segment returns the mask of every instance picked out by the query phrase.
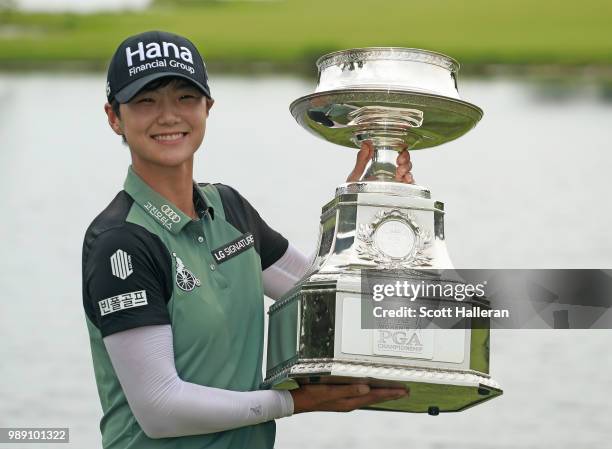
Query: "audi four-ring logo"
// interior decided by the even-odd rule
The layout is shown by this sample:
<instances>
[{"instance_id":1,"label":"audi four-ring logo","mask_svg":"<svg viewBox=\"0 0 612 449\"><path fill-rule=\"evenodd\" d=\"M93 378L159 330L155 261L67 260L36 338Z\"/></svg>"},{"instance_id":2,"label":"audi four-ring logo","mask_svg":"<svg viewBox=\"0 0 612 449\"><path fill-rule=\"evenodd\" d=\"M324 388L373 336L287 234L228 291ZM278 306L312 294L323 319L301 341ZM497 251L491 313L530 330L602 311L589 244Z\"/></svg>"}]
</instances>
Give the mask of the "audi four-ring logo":
<instances>
[{"instance_id":1,"label":"audi four-ring logo","mask_svg":"<svg viewBox=\"0 0 612 449\"><path fill-rule=\"evenodd\" d=\"M161 210L169 219L175 223L178 223L181 219L180 217L170 206L166 205L162 205Z\"/></svg>"}]
</instances>

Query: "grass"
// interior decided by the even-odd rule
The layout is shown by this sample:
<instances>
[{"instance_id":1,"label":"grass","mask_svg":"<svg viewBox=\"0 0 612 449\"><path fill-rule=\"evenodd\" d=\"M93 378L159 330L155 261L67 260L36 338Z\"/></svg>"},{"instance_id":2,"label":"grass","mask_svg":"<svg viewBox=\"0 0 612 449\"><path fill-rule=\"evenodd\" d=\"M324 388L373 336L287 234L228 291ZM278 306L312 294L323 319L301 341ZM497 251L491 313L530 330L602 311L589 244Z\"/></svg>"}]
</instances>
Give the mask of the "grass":
<instances>
[{"instance_id":1,"label":"grass","mask_svg":"<svg viewBox=\"0 0 612 449\"><path fill-rule=\"evenodd\" d=\"M294 0L259 2L207 1L198 6L173 6L166 0L143 12L96 13L88 15L8 12L0 13L0 67L71 62L104 66L121 39L131 34L151 29L162 29L186 35L193 40L209 63L242 66L263 61L278 66L305 66L312 70L315 58L331 50L364 46L397 46L425 48L449 54L465 64L559 64L563 65L612 64L612 2L604 0L584 0L579 3L562 2L558 0L469 0L462 2L454 0L400 1L318 0L302 1Z\"/></svg>"}]
</instances>

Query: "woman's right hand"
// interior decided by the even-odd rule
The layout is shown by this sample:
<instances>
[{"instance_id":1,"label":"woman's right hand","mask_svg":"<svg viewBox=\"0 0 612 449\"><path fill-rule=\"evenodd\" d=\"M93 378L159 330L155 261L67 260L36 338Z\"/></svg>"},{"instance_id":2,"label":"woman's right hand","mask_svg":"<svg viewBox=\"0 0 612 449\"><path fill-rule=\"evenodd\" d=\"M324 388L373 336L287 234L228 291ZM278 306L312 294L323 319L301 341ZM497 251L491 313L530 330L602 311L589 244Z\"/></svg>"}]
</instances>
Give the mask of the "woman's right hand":
<instances>
[{"instance_id":1,"label":"woman's right hand","mask_svg":"<svg viewBox=\"0 0 612 449\"><path fill-rule=\"evenodd\" d=\"M400 398L409 394L409 391L403 388L371 388L367 385L363 384L339 385L321 384L315 385L309 384L290 391L294 401L294 414L306 412L319 411L325 411L348 412L358 408L386 401Z\"/></svg>"}]
</instances>

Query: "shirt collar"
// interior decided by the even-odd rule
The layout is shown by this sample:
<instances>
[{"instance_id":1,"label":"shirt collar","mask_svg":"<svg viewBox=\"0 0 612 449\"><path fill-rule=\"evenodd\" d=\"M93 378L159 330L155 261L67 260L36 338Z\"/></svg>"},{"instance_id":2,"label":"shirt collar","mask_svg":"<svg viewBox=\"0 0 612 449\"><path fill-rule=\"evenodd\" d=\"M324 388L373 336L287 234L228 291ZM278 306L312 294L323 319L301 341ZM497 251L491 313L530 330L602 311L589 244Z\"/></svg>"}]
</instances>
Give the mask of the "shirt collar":
<instances>
[{"instance_id":1,"label":"shirt collar","mask_svg":"<svg viewBox=\"0 0 612 449\"><path fill-rule=\"evenodd\" d=\"M138 176L130 165L126 179L124 183L124 189L158 224L174 234L178 234L192 219L171 202L155 191ZM210 209L211 219L213 215L212 208L208 206L203 196L194 182L194 204L197 212L200 216Z\"/></svg>"},{"instance_id":2,"label":"shirt collar","mask_svg":"<svg viewBox=\"0 0 612 449\"><path fill-rule=\"evenodd\" d=\"M199 188L198 184L194 182L194 204L196 213L202 218L207 212L214 221L214 211L213 207L208 205L208 202L206 198L205 192Z\"/></svg>"}]
</instances>

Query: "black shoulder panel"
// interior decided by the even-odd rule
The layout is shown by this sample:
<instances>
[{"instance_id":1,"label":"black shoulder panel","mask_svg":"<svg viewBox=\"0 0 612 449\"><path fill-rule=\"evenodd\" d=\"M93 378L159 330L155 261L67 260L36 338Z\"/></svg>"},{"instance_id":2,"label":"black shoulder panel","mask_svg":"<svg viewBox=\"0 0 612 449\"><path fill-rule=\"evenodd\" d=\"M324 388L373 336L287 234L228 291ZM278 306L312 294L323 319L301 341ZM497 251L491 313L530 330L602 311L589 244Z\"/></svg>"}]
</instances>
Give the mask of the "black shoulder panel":
<instances>
[{"instance_id":1,"label":"black shoulder panel","mask_svg":"<svg viewBox=\"0 0 612 449\"><path fill-rule=\"evenodd\" d=\"M82 282L83 306L88 317L101 331L103 336L138 326L170 323L166 306L172 295L172 258L160 238L140 225L125 222L134 201L125 191L121 191L101 214L96 217L87 230L84 238L82 258Z\"/></svg>"},{"instance_id":2,"label":"black shoulder panel","mask_svg":"<svg viewBox=\"0 0 612 449\"><path fill-rule=\"evenodd\" d=\"M267 225L253 206L232 187L222 184L214 184L220 195L223 205L226 220L235 227L242 233L251 232L255 240L255 248L260 256L262 269L264 270L276 262L286 252L288 245L288 240L279 233Z\"/></svg>"}]
</instances>

